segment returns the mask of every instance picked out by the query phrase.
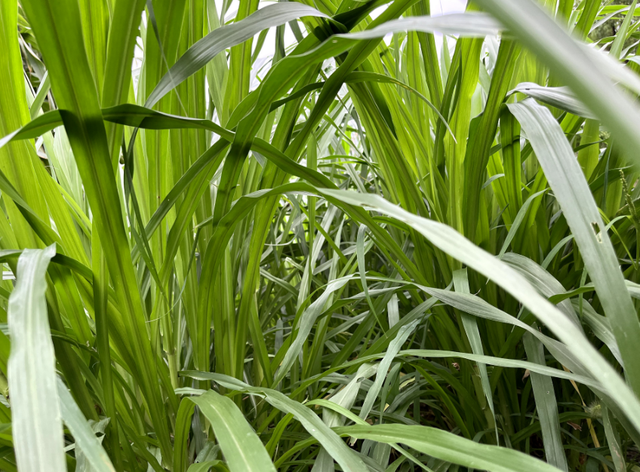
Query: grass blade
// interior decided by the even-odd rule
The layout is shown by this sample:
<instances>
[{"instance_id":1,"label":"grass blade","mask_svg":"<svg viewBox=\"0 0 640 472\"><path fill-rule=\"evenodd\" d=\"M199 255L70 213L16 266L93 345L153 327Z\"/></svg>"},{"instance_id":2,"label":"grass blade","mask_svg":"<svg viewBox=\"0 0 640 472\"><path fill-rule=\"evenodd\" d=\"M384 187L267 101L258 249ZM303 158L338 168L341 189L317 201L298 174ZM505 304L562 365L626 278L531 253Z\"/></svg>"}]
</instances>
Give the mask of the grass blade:
<instances>
[{"instance_id":1,"label":"grass blade","mask_svg":"<svg viewBox=\"0 0 640 472\"><path fill-rule=\"evenodd\" d=\"M12 401L11 407L13 430L13 439L17 462L22 472L40 472L44 470L55 472L66 472L66 467L64 451L63 433L56 381L54 351L50 333L45 294L47 288L46 273L48 265L55 252L55 245L42 250L25 250L19 257L17 282L10 298L8 311L11 340L11 352L8 364L9 387Z\"/></svg>"},{"instance_id":2,"label":"grass blade","mask_svg":"<svg viewBox=\"0 0 640 472\"><path fill-rule=\"evenodd\" d=\"M57 385L57 395L59 398L62 418L72 434L76 442L76 446L81 450L95 472L116 472L108 456L76 404L71 395L62 381L58 378Z\"/></svg>"},{"instance_id":3,"label":"grass blade","mask_svg":"<svg viewBox=\"0 0 640 472\"><path fill-rule=\"evenodd\" d=\"M535 373L531 373L531 377L536 405L536 410L539 415L547 462L561 470L568 471L568 465L562 442L557 402L552 379ZM526 333L523 339L527 356L530 361L545 365L544 352L544 348L542 344L528 333Z\"/></svg>"},{"instance_id":4,"label":"grass blade","mask_svg":"<svg viewBox=\"0 0 640 472\"><path fill-rule=\"evenodd\" d=\"M178 60L158 83L145 102L145 107L151 108L165 95L189 77L202 68L218 54L229 48L240 44L251 38L256 34L265 29L281 25L304 16L310 16L328 18L328 16L311 7L293 2L286 4L278 4L267 6L235 24L223 26L210 33L195 44Z\"/></svg>"},{"instance_id":5,"label":"grass blade","mask_svg":"<svg viewBox=\"0 0 640 472\"><path fill-rule=\"evenodd\" d=\"M640 336L640 325L622 274L619 268L619 263L599 212L582 171L562 130L548 109L530 99L509 106L510 111L516 116L532 145L558 202L579 246L586 266L611 325L612 330L625 363L625 374L629 384L636 393L640 395L640 359L637 355L636 343Z\"/></svg>"},{"instance_id":6,"label":"grass blade","mask_svg":"<svg viewBox=\"0 0 640 472\"><path fill-rule=\"evenodd\" d=\"M343 429L344 433L352 437L387 443L401 443L430 456L474 469L479 469L497 472L520 472L525 470L533 472L550 472L559 470L539 460L519 452L513 450L480 444L445 431L427 427L394 424L396 425L354 426Z\"/></svg>"},{"instance_id":7,"label":"grass blade","mask_svg":"<svg viewBox=\"0 0 640 472\"><path fill-rule=\"evenodd\" d=\"M198 397L194 397L190 400L197 405L205 416L211 423L228 465L231 472L275 472L275 468L270 459L263 444L251 428L238 408L229 398L222 396L214 391L209 391Z\"/></svg>"}]
</instances>

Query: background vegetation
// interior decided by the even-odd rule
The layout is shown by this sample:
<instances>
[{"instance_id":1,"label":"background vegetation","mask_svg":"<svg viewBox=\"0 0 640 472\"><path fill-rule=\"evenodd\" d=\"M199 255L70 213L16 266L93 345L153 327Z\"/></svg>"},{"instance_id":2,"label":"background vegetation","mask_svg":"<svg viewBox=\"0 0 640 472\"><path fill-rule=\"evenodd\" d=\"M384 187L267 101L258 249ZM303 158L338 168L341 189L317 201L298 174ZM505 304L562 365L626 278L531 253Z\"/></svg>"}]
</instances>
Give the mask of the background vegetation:
<instances>
[{"instance_id":1,"label":"background vegetation","mask_svg":"<svg viewBox=\"0 0 640 472\"><path fill-rule=\"evenodd\" d=\"M2 0L0 6L0 258L6 274L0 285L0 469L6 471L360 471L640 471L640 304L639 131L640 62L635 54L640 20L635 1L610 4L595 0L476 0L462 13L432 17L430 0L328 0L269 3L254 0Z\"/></svg>"}]
</instances>

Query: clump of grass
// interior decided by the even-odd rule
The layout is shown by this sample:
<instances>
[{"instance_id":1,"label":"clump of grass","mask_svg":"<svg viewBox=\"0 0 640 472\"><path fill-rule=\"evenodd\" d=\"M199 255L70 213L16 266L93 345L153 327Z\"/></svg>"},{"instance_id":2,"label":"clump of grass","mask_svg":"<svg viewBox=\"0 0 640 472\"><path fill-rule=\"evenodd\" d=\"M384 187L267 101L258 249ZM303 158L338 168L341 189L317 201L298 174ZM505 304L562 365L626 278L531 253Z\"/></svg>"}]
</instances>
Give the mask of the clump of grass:
<instances>
[{"instance_id":1,"label":"clump of grass","mask_svg":"<svg viewBox=\"0 0 640 472\"><path fill-rule=\"evenodd\" d=\"M0 259L6 275L0 283L0 448L0 471L275 471L636 470L640 435L639 293L638 160L640 112L631 94L639 94L636 6L604 5L599 1L476 0L461 13L438 16L429 0L291 2L265 5L253 1L25 0L0 2L0 199ZM593 30L610 19L620 25L614 36L593 42Z\"/></svg>"}]
</instances>

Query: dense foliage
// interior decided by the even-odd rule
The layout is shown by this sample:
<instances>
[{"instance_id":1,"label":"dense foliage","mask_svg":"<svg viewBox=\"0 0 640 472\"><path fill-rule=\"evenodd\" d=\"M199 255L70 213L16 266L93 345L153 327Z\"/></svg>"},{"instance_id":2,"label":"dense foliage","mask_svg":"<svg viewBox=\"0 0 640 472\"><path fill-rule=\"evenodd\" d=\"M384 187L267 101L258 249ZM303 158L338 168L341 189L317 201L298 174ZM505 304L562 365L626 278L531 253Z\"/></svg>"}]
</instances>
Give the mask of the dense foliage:
<instances>
[{"instance_id":1,"label":"dense foliage","mask_svg":"<svg viewBox=\"0 0 640 472\"><path fill-rule=\"evenodd\" d=\"M464 12L431 16L446 0L302 0L272 4L251 0L1 0L0 9L0 257L6 275L0 283L0 471L292 471L640 471L640 209L637 165L640 161L640 60L635 56L640 20L635 0L620 5L596 0L474 0Z\"/></svg>"}]
</instances>

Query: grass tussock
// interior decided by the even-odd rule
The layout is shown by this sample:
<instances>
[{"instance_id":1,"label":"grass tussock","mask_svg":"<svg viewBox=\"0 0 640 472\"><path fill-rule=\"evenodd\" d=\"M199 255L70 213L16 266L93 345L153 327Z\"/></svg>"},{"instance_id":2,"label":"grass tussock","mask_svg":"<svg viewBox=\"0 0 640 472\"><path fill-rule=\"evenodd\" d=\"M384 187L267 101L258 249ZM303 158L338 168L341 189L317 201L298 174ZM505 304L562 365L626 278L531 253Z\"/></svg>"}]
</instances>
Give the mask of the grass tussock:
<instances>
[{"instance_id":1,"label":"grass tussock","mask_svg":"<svg viewBox=\"0 0 640 472\"><path fill-rule=\"evenodd\" d=\"M622 5L596 0L474 0L462 11L440 15L440 3L427 0L333 0L266 3L250 0L7 0L0 3L0 255L5 275L0 285L0 471L310 472L509 471L640 471L640 227L638 171L640 160L640 62L636 53L640 20L635 0Z\"/></svg>"}]
</instances>

